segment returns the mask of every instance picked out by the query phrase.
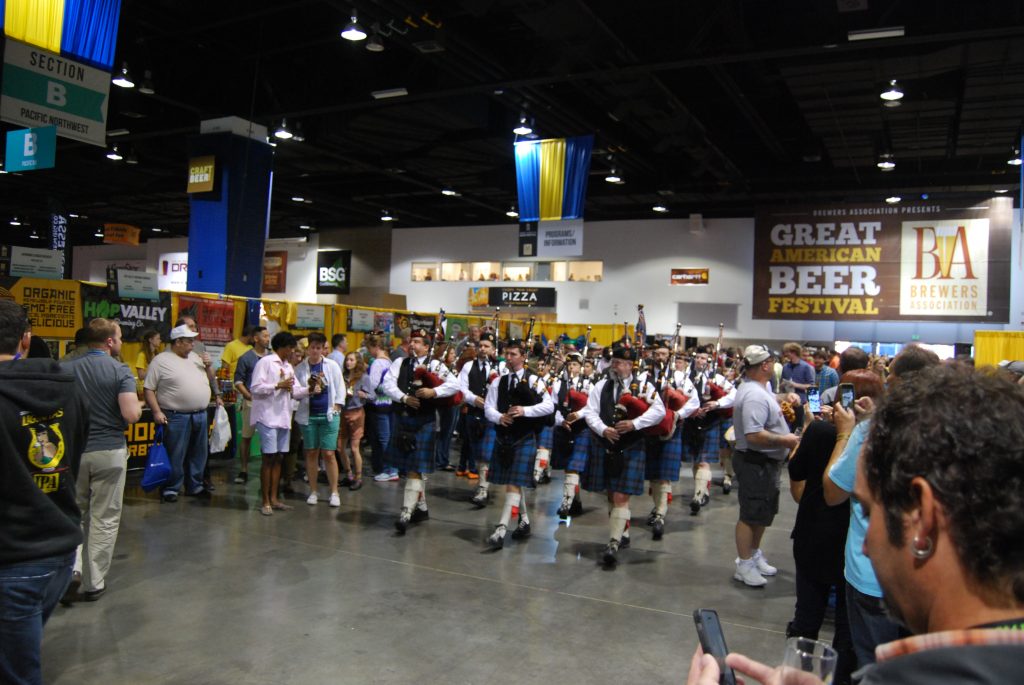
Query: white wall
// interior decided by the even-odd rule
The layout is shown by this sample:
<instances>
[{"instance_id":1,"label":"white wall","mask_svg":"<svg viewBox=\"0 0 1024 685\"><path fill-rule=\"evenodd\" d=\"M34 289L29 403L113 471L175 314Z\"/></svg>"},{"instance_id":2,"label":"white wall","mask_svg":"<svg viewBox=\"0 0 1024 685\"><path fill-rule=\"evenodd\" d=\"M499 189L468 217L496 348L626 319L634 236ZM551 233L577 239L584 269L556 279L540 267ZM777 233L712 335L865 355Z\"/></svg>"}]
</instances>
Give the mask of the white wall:
<instances>
[{"instance_id":1,"label":"white wall","mask_svg":"<svg viewBox=\"0 0 1024 685\"><path fill-rule=\"evenodd\" d=\"M975 326L954 324L759 320L752 319L752 278L754 223L752 219L705 219L706 233L692 236L686 219L667 219L627 222L589 222L585 224L583 258L604 261L603 282L537 282L530 285L557 287L558 296L557 319L575 323L636 323L636 304L644 304L649 333L673 333L676 321L683 322L682 334L706 339L718 336L718 321L726 322L725 337L732 339L823 341L850 338L863 341L906 342L919 334L921 341L937 343L972 342ZM407 295L410 310L467 312L468 287L489 284L468 282L411 282L412 261L497 261L518 259L518 227L514 225L395 230L392 242L391 292ZM1014 211L1014 261L1011 285L1011 326L983 325L984 329L1024 329L1024 280L1022 274L1019 213ZM669 286L670 268L709 267L709 286ZM589 299L589 310L580 309L580 299Z\"/></svg>"},{"instance_id":2,"label":"white wall","mask_svg":"<svg viewBox=\"0 0 1024 685\"><path fill-rule=\"evenodd\" d=\"M156 272L160 254L171 252L188 252L188 238L151 239L139 246L123 245L104 245L76 246L73 250L72 279L106 283L106 269L101 265L95 265L92 263L113 260L142 260L146 262L148 272Z\"/></svg>"}]
</instances>

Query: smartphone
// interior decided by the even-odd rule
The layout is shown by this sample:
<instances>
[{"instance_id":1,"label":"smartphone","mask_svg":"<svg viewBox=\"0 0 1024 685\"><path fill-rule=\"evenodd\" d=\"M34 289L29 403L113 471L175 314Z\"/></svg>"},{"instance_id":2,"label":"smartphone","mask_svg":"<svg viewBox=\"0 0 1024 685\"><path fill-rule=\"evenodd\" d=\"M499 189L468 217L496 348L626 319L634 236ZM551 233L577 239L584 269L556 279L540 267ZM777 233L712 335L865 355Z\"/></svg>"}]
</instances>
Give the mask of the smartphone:
<instances>
[{"instance_id":1,"label":"smartphone","mask_svg":"<svg viewBox=\"0 0 1024 685\"><path fill-rule=\"evenodd\" d=\"M725 657L728 653L717 611L709 609L697 609L692 613L703 652L712 655L718 663L721 670L721 675L719 681L720 685L736 685L736 679L734 671L725 664Z\"/></svg>"},{"instance_id":2,"label":"smartphone","mask_svg":"<svg viewBox=\"0 0 1024 685\"><path fill-rule=\"evenodd\" d=\"M854 385L850 383L841 383L838 387L837 396L839 399L840 404L845 410L853 411L853 407L855 398L855 392Z\"/></svg>"},{"instance_id":3,"label":"smartphone","mask_svg":"<svg viewBox=\"0 0 1024 685\"><path fill-rule=\"evenodd\" d=\"M817 415L821 413L821 405L819 391L815 388L811 388L807 390L807 399L810 411L814 414Z\"/></svg>"}]
</instances>

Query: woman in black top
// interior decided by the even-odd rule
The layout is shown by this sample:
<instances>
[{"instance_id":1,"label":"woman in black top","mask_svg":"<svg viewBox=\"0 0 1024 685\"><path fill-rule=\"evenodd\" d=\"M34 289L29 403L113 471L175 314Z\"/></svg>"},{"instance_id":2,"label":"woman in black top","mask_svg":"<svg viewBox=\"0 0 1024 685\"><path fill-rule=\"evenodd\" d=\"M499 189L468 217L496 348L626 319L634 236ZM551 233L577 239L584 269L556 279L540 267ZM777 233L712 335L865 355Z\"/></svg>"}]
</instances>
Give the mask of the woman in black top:
<instances>
[{"instance_id":1,"label":"woman in black top","mask_svg":"<svg viewBox=\"0 0 1024 685\"><path fill-rule=\"evenodd\" d=\"M796 589L797 595L794 619L787 625L787 638L796 636L817 639L824 617L830 591L834 588L836 595L835 626L833 645L839 655L835 683L839 685L850 682L850 675L856 663L851 640L844 593L844 550L850 514L848 501L832 508L825 503L822 488L822 477L836 442L836 429L830 421L813 420L806 426L799 446L788 467L793 497L799 504L794 527L791 535L796 566Z\"/></svg>"}]
</instances>

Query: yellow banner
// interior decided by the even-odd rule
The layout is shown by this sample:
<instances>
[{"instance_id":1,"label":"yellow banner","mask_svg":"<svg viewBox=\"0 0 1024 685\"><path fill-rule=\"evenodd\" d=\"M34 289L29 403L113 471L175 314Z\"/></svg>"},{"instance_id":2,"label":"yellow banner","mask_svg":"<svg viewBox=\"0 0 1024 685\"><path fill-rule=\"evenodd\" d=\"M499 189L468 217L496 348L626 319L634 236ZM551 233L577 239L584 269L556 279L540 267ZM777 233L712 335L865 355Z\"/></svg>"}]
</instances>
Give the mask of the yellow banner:
<instances>
[{"instance_id":1,"label":"yellow banner","mask_svg":"<svg viewBox=\"0 0 1024 685\"><path fill-rule=\"evenodd\" d=\"M104 237L103 242L107 244L116 244L139 245L140 229L130 225L108 223L104 225Z\"/></svg>"},{"instance_id":2,"label":"yellow banner","mask_svg":"<svg viewBox=\"0 0 1024 685\"><path fill-rule=\"evenodd\" d=\"M11 299L27 308L33 334L40 337L70 339L81 326L80 283L73 281L22 278L17 280L9 279L0 279L0 298Z\"/></svg>"}]
</instances>

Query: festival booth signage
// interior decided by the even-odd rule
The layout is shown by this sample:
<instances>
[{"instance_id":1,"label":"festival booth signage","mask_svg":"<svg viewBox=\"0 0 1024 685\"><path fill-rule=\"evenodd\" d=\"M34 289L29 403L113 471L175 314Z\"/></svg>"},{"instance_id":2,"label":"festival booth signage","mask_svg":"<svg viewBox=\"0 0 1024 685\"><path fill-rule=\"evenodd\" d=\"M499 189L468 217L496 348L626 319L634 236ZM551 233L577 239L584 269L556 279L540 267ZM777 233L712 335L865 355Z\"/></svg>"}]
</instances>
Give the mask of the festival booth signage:
<instances>
[{"instance_id":1,"label":"festival booth signage","mask_svg":"<svg viewBox=\"0 0 1024 685\"><path fill-rule=\"evenodd\" d=\"M296 328L303 330L322 330L325 326L325 307L322 305L310 305L298 304L296 307Z\"/></svg>"},{"instance_id":2,"label":"festival booth signage","mask_svg":"<svg viewBox=\"0 0 1024 685\"><path fill-rule=\"evenodd\" d=\"M317 253L317 279L316 294L349 294L351 285L351 250L322 250Z\"/></svg>"},{"instance_id":3,"label":"festival booth signage","mask_svg":"<svg viewBox=\"0 0 1024 685\"><path fill-rule=\"evenodd\" d=\"M487 306L552 308L556 307L557 289L550 287L487 287Z\"/></svg>"},{"instance_id":4,"label":"festival booth signage","mask_svg":"<svg viewBox=\"0 0 1024 685\"><path fill-rule=\"evenodd\" d=\"M681 285L685 286L692 285L709 285L709 268L676 268L671 270L670 277L670 285Z\"/></svg>"},{"instance_id":5,"label":"festival booth signage","mask_svg":"<svg viewBox=\"0 0 1024 685\"><path fill-rule=\"evenodd\" d=\"M10 261L7 275L17 277L32 277L62 280L64 267L63 261L64 256L62 251L53 250L42 248L31 248L16 246L12 246L10 253Z\"/></svg>"},{"instance_id":6,"label":"festival booth signage","mask_svg":"<svg viewBox=\"0 0 1024 685\"><path fill-rule=\"evenodd\" d=\"M34 335L45 338L72 338L81 325L80 284L76 281L43 280L27 278L0 278L0 299L12 300L26 307Z\"/></svg>"},{"instance_id":7,"label":"festival booth signage","mask_svg":"<svg viewBox=\"0 0 1024 685\"><path fill-rule=\"evenodd\" d=\"M211 299L186 296L178 296L178 317L186 315L194 317L201 335L200 340L207 344L222 344L230 342L234 336L234 302L230 300Z\"/></svg>"},{"instance_id":8,"label":"festival booth signage","mask_svg":"<svg viewBox=\"0 0 1024 685\"><path fill-rule=\"evenodd\" d=\"M144 301L112 295L108 288L84 284L81 286L82 306L82 321L84 326L94 318L106 318L115 320L121 327L123 341L128 342L142 342L142 332L148 329L156 329L161 335L162 339L168 340L171 327L171 294L164 292L159 293L159 299L154 301Z\"/></svg>"},{"instance_id":9,"label":"festival booth signage","mask_svg":"<svg viewBox=\"0 0 1024 685\"><path fill-rule=\"evenodd\" d=\"M796 207L759 211L756 219L753 294L753 317L764 319L980 322L1005 323L1009 317L1012 200L1008 198L994 198L972 207L948 207L936 202L889 205L843 205Z\"/></svg>"},{"instance_id":10,"label":"festival booth signage","mask_svg":"<svg viewBox=\"0 0 1024 685\"><path fill-rule=\"evenodd\" d=\"M269 251L264 253L263 265L262 288L262 293L282 293L286 292L287 278L288 251Z\"/></svg>"}]
</instances>

